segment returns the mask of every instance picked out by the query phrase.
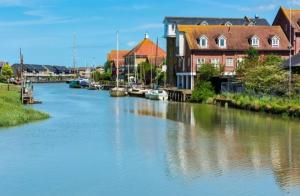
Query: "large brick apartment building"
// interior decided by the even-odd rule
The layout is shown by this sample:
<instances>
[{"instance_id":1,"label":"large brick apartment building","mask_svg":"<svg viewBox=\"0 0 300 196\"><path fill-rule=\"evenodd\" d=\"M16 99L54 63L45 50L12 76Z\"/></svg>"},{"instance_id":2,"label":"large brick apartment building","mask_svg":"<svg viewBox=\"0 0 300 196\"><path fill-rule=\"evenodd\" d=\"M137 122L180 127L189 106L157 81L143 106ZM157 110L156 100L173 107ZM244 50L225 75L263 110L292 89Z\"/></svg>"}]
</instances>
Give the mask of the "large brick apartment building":
<instances>
[{"instance_id":1,"label":"large brick apartment building","mask_svg":"<svg viewBox=\"0 0 300 196\"><path fill-rule=\"evenodd\" d=\"M274 21L272 27L265 19L256 17L254 18L242 18L238 19L230 18L196 18L174 17L166 17L164 21L165 29L165 35L167 43L167 47L168 83L179 88L188 89L194 89L196 71L201 64L206 63L211 63L217 66L224 65L224 75L230 76L235 74L236 68L245 56L246 51L252 48L256 48L262 57L268 54L275 54L280 56L285 59L289 57L290 49L293 55L299 53L300 49L300 10L291 10L281 7Z\"/></svg>"}]
</instances>

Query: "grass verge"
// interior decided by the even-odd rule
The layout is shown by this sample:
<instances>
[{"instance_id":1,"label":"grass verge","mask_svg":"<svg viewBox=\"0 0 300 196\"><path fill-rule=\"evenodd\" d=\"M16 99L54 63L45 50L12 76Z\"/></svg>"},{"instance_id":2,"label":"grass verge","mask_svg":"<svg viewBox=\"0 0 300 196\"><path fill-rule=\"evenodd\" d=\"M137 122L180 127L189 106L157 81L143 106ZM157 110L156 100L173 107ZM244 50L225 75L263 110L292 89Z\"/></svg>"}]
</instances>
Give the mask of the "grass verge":
<instances>
[{"instance_id":1,"label":"grass verge","mask_svg":"<svg viewBox=\"0 0 300 196\"><path fill-rule=\"evenodd\" d=\"M20 100L19 87L12 85L10 85L10 89L8 92L7 85L3 84L0 84L0 127L5 127L14 126L31 122L36 121L43 120L49 118L48 114L31 109L27 108L23 106Z\"/></svg>"}]
</instances>

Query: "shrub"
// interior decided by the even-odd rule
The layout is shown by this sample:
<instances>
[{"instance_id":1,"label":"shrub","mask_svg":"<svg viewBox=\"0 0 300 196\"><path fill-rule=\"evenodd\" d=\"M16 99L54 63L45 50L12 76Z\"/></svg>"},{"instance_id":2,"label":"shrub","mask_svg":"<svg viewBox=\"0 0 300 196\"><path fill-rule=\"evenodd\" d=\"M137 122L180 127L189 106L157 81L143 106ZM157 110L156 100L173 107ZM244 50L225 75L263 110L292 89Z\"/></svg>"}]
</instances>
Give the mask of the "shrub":
<instances>
[{"instance_id":1,"label":"shrub","mask_svg":"<svg viewBox=\"0 0 300 196\"><path fill-rule=\"evenodd\" d=\"M210 98L215 96L215 93L212 85L211 82L204 81L200 81L196 86L192 94L191 101L194 102L202 102L206 101Z\"/></svg>"}]
</instances>

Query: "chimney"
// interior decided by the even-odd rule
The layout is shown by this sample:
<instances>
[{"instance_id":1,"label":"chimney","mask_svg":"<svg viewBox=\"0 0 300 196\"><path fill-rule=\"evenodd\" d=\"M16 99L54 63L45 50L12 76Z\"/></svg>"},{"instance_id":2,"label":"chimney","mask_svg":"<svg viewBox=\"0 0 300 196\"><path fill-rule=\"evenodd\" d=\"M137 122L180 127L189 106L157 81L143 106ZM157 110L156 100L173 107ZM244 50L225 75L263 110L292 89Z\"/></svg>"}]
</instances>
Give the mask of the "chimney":
<instances>
[{"instance_id":1,"label":"chimney","mask_svg":"<svg viewBox=\"0 0 300 196\"><path fill-rule=\"evenodd\" d=\"M146 36L143 38L148 39L149 39L149 34L147 32L143 35Z\"/></svg>"}]
</instances>

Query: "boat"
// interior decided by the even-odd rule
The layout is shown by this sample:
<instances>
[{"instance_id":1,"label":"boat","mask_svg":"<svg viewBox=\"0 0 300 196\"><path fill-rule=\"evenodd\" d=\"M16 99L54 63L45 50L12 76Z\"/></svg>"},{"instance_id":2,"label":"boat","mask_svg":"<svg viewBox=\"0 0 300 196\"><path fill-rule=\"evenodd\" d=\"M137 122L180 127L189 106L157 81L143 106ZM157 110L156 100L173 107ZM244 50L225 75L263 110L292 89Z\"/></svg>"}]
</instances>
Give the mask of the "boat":
<instances>
[{"instance_id":1,"label":"boat","mask_svg":"<svg viewBox=\"0 0 300 196\"><path fill-rule=\"evenodd\" d=\"M167 101L168 99L168 93L164 90L149 90L149 91L145 93L145 98L153 100L158 100Z\"/></svg>"},{"instance_id":2,"label":"boat","mask_svg":"<svg viewBox=\"0 0 300 196\"><path fill-rule=\"evenodd\" d=\"M116 87L110 90L110 96L113 97L122 97L127 96L127 92L125 88Z\"/></svg>"},{"instance_id":3,"label":"boat","mask_svg":"<svg viewBox=\"0 0 300 196\"><path fill-rule=\"evenodd\" d=\"M111 89L110 92L110 96L113 97L122 97L127 96L127 90L124 88L120 88L119 85L119 34L117 31L117 57L116 74L117 72L116 83L117 83L116 87Z\"/></svg>"},{"instance_id":4,"label":"boat","mask_svg":"<svg viewBox=\"0 0 300 196\"><path fill-rule=\"evenodd\" d=\"M70 81L69 86L71 88L78 88L76 89L81 88L80 80L72 80L74 81Z\"/></svg>"},{"instance_id":5,"label":"boat","mask_svg":"<svg viewBox=\"0 0 300 196\"><path fill-rule=\"evenodd\" d=\"M134 97L140 97L144 98L146 93L150 90L145 89L133 88L128 91L128 95Z\"/></svg>"}]
</instances>

